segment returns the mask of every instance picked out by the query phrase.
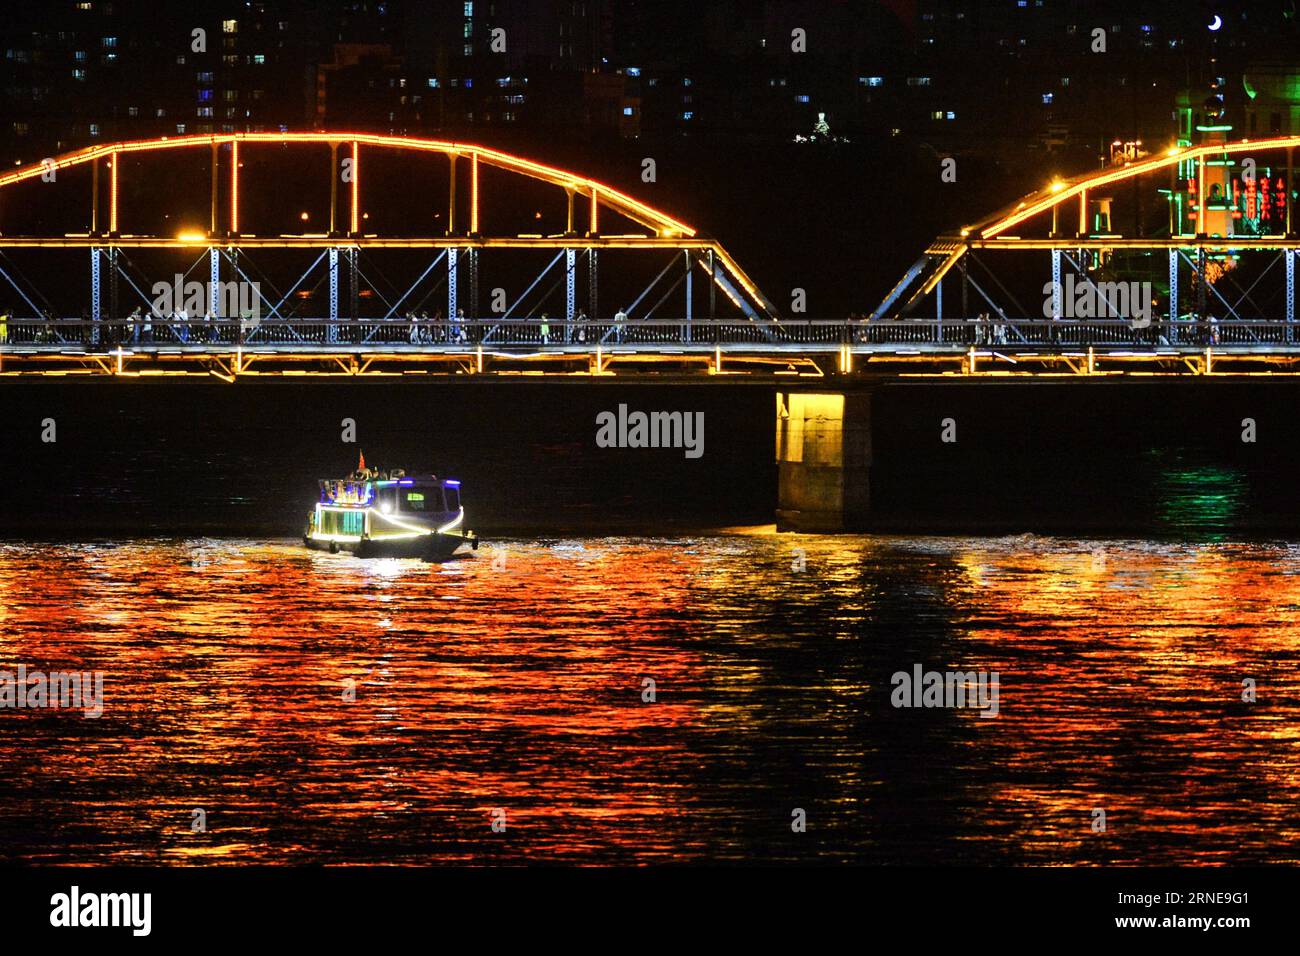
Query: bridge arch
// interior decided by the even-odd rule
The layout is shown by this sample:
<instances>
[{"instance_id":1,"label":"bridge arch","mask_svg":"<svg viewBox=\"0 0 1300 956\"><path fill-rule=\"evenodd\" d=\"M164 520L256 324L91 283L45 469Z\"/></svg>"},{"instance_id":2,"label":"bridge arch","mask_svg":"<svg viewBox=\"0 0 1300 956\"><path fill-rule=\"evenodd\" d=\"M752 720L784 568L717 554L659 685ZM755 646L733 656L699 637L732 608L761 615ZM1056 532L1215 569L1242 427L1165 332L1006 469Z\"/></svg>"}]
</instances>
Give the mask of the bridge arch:
<instances>
[{"instance_id":1,"label":"bridge arch","mask_svg":"<svg viewBox=\"0 0 1300 956\"><path fill-rule=\"evenodd\" d=\"M1059 282L1074 271L1083 279L1114 257L1147 258L1166 289L1165 318L1206 313L1205 302L1188 303L1179 298L1193 286L1202 301L1208 289L1221 313L1242 323L1270 318L1239 309L1255 287L1244 280L1241 299L1219 294L1213 284L1224 271L1206 268L1207 261L1227 261L1232 266L1257 253L1280 257L1286 279L1284 321L1295 321L1295 251L1299 248L1292 219L1296 203L1294 151L1300 144L1300 135L1253 140L1209 142L1196 146L1179 146L1117 166L1050 181L1014 202L957 230L937 237L895 285L871 315L872 319L933 314L936 319L944 317L943 280L955 271L960 275L963 307L946 313L952 318L972 318L961 312L985 312L1005 324L1014 319L1044 318L1023 308L1018 316L970 278L971 267L983 268L982 281L1002 287L1003 279L984 264L985 253L1049 253L1052 271L1037 268L1037 281ZM1272 209L1241 220L1245 194L1256 200L1254 169L1260 169L1260 209ZM1132 229L1115 228L1119 217L1111 214L1112 200L1131 204L1125 216L1136 224ZM979 308L964 308L972 288L978 296ZM1247 164L1253 176L1242 182Z\"/></svg>"},{"instance_id":2,"label":"bridge arch","mask_svg":"<svg viewBox=\"0 0 1300 956\"><path fill-rule=\"evenodd\" d=\"M189 150L196 153L228 146L233 156L227 166L229 207L225 223L230 233L239 233L239 149L260 144L299 145L327 145L334 151L347 150L342 158L354 160L349 183L352 200L358 199L364 179L364 168L360 161L362 147L392 149L447 156L454 162L462 159L470 163L468 233L478 234L478 167L491 166L563 188L572 197L583 196L587 205L584 232L599 233L599 209L610 209L652 231L655 236L665 238L696 236L696 230L672 216L613 187L583 175L479 144L370 133L296 132L237 133L182 135L96 145L55 156L0 174L0 189L88 164L108 163L108 234L117 232L117 207L118 157L142 153ZM98 168L96 164L92 215L98 217ZM349 232L356 235L361 231L354 215ZM214 201L214 230L218 220Z\"/></svg>"},{"instance_id":3,"label":"bridge arch","mask_svg":"<svg viewBox=\"0 0 1300 956\"><path fill-rule=\"evenodd\" d=\"M675 336L702 353L713 339L709 323L742 321L760 341L781 321L775 307L721 243L667 212L592 177L481 144L361 132L244 132L172 136L98 144L0 172L0 311L14 323L31 321L24 334L52 347L68 340L102 342L94 322L121 322L133 306L149 314L152 280L173 278L245 282L281 269L273 293L259 300L263 313L278 321L322 322L331 346L345 322L397 322L420 309L451 320L464 313L486 345L539 337L534 329L502 333L498 323L534 322L549 315L567 348L596 334L579 323L604 319L597 346L625 341L608 321L681 326ZM309 232L304 229L263 230L244 206L248 192L267 185L241 168L263 150L276 146L330 151L300 188L329 192L328 230ZM380 152L447 159L445 227L414 235L370 228L362 209L367 190L402 188L402 178L376 173ZM176 155L189 182L211 173L208 197L184 190L180 201L209 205L207 229L127 228L128 157ZM510 199L516 191L496 188L505 180L479 175L488 168L562 190L568 205L563 229L514 228L489 214L489 187ZM51 250L89 250L91 264L89 289L69 289L55 269L14 262L14 256L56 256ZM54 195L78 222L87 208L86 224L70 231L51 227L43 214L35 228L8 230L4 221L41 208ZM508 288L507 308L490 309L483 292ZM376 280L393 262L401 278L382 289ZM437 189L441 167L429 166L423 188ZM44 180L53 192L34 194L22 185ZM369 325L367 336L399 334L381 325ZM42 271L56 276L43 291L35 277ZM410 216L431 225L438 214ZM461 343L446 337L444 353ZM493 270L479 260L491 251ZM214 291L211 312L222 316ZM193 208L174 220L191 221ZM555 345L541 332L542 345Z\"/></svg>"}]
</instances>

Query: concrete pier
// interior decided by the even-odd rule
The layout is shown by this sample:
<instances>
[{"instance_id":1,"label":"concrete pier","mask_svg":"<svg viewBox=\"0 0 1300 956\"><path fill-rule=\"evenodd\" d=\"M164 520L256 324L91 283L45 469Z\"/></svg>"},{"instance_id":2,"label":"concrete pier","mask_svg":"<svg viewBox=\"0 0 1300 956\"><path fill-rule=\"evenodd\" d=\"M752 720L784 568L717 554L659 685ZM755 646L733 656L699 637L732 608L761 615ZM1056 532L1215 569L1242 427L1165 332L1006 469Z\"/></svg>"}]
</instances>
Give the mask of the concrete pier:
<instances>
[{"instance_id":1,"label":"concrete pier","mask_svg":"<svg viewBox=\"0 0 1300 956\"><path fill-rule=\"evenodd\" d=\"M872 434L871 429L871 390L864 389L845 392L780 390L776 394L778 483L777 528L784 531L830 532L864 529L871 509Z\"/></svg>"}]
</instances>

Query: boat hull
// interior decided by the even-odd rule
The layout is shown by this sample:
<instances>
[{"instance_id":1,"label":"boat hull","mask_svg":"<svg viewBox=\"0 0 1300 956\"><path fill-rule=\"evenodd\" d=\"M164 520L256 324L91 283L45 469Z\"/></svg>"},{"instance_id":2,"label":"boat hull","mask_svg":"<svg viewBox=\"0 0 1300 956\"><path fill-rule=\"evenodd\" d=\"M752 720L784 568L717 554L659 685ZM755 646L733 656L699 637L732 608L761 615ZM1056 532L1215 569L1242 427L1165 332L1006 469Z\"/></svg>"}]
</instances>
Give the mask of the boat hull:
<instances>
[{"instance_id":1,"label":"boat hull","mask_svg":"<svg viewBox=\"0 0 1300 956\"><path fill-rule=\"evenodd\" d=\"M365 538L358 540L321 540L308 535L304 535L304 544L311 549L332 552L348 552L362 558L415 558L431 561L442 561L450 559L463 544L477 550L477 538L470 535L436 533L417 537L399 538Z\"/></svg>"}]
</instances>

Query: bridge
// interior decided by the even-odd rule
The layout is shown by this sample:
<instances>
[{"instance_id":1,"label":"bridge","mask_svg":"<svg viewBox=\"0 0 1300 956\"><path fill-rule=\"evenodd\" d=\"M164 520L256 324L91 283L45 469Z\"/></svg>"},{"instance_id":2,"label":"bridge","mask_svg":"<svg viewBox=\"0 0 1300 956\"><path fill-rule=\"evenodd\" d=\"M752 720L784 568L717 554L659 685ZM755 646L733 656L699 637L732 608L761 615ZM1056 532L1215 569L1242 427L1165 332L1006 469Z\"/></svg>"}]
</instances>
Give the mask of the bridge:
<instances>
[{"instance_id":1,"label":"bridge","mask_svg":"<svg viewBox=\"0 0 1300 956\"><path fill-rule=\"evenodd\" d=\"M637 371L840 378L886 375L1294 374L1300 355L1296 334L1293 154L1300 137L1188 145L1039 188L988 218L936 239L871 313L845 320L783 316L721 244L661 210L594 179L480 145L360 133L282 132L180 136L93 146L0 173L0 376L305 376L619 374ZM1145 311L1119 308L1117 290L1146 294Z\"/></svg>"}]
</instances>

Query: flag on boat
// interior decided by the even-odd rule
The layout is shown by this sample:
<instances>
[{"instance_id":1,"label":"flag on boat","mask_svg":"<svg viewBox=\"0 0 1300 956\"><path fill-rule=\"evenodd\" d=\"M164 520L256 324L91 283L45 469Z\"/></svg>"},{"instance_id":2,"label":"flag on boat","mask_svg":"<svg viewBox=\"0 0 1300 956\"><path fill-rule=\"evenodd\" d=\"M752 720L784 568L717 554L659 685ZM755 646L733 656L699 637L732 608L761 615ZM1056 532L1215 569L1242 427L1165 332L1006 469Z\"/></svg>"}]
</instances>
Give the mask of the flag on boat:
<instances>
[{"instance_id":1,"label":"flag on boat","mask_svg":"<svg viewBox=\"0 0 1300 956\"><path fill-rule=\"evenodd\" d=\"M359 454L359 463L356 471L362 471L366 468L363 450Z\"/></svg>"}]
</instances>

